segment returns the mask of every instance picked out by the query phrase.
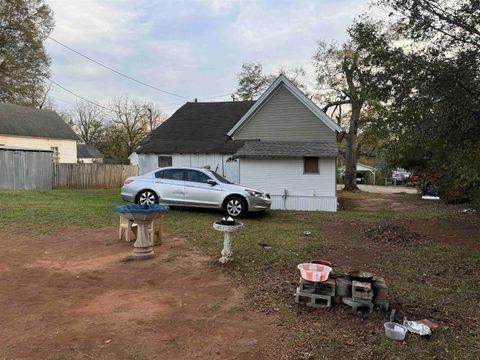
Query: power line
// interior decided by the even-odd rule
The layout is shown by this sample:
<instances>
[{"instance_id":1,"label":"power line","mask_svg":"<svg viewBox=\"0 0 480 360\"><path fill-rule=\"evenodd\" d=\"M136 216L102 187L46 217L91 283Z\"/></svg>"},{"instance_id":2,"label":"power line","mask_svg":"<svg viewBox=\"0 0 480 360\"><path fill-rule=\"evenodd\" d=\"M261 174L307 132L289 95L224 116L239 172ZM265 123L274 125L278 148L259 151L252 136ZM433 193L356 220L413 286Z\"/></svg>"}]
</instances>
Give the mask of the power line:
<instances>
[{"instance_id":1,"label":"power line","mask_svg":"<svg viewBox=\"0 0 480 360\"><path fill-rule=\"evenodd\" d=\"M119 75L137 83L155 90L180 98L188 100L191 100L191 98L161 89L157 87L136 79L130 76L108 66L84 54L53 38L49 36L48 38L54 42L58 44L84 58L90 61Z\"/></svg>"},{"instance_id":2,"label":"power line","mask_svg":"<svg viewBox=\"0 0 480 360\"><path fill-rule=\"evenodd\" d=\"M104 109L105 110L115 112L115 110L104 106L86 98L80 95L79 95L72 91L66 88L53 80L49 79L52 83L65 91L76 97L81 99L86 102L90 104Z\"/></svg>"},{"instance_id":3,"label":"power line","mask_svg":"<svg viewBox=\"0 0 480 360\"><path fill-rule=\"evenodd\" d=\"M209 100L223 97L227 96L231 96L233 94L231 91L230 93L226 93L226 94L219 95L203 98L200 99L202 100Z\"/></svg>"},{"instance_id":4,"label":"power line","mask_svg":"<svg viewBox=\"0 0 480 360\"><path fill-rule=\"evenodd\" d=\"M90 104L111 112L118 113L118 111L114 109L110 108L109 108L94 101L88 99L63 86L55 81L50 79L48 79L50 82L63 90L68 93ZM163 104L163 106L174 105L176 105L176 103L169 103L167 104Z\"/></svg>"}]
</instances>

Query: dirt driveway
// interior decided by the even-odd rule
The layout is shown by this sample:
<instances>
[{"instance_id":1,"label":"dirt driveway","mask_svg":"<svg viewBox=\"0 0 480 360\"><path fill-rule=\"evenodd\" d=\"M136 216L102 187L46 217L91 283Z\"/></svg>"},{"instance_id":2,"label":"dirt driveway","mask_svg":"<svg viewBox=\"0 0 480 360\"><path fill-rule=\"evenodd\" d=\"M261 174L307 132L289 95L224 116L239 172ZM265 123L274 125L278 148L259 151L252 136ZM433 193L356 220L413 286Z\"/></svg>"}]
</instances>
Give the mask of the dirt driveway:
<instances>
[{"instance_id":1,"label":"dirt driveway","mask_svg":"<svg viewBox=\"0 0 480 360\"><path fill-rule=\"evenodd\" d=\"M202 256L183 240L178 238L167 238L162 246L156 248L157 257L151 261L139 262L121 262L130 252L133 245L115 240L115 228L91 229L72 228L50 236L15 235L3 233L0 239L0 250L3 259L0 265L0 358L111 359L247 359L261 355L267 326L275 320L247 310L243 304L243 293L231 286L223 275L209 268L208 259Z\"/></svg>"},{"instance_id":2,"label":"dirt driveway","mask_svg":"<svg viewBox=\"0 0 480 360\"><path fill-rule=\"evenodd\" d=\"M385 194L401 194L399 193L415 194L417 193L417 189L403 186L390 186L368 185L363 185L359 184L358 186L360 190L366 192L370 193ZM337 185L337 190L341 190L343 189L343 185L339 184L341 185Z\"/></svg>"}]
</instances>

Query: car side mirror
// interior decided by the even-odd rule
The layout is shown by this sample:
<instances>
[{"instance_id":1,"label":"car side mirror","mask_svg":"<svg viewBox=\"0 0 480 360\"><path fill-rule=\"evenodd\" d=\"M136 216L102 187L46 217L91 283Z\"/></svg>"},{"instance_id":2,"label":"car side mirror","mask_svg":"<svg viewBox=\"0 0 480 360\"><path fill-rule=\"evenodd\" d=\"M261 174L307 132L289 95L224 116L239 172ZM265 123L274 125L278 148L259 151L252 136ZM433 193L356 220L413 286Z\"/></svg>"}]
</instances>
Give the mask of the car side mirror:
<instances>
[{"instance_id":1,"label":"car side mirror","mask_svg":"<svg viewBox=\"0 0 480 360\"><path fill-rule=\"evenodd\" d=\"M217 185L217 182L216 181L212 179L208 179L207 182L209 184L212 186Z\"/></svg>"}]
</instances>

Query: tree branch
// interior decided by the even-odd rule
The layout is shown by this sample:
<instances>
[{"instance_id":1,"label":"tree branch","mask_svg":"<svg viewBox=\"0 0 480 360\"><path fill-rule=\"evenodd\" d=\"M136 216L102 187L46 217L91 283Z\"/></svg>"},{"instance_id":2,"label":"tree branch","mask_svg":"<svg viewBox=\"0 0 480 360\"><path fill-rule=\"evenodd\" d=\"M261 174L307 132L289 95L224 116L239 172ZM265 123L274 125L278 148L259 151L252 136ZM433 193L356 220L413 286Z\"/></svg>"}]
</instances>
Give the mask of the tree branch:
<instances>
[{"instance_id":1,"label":"tree branch","mask_svg":"<svg viewBox=\"0 0 480 360\"><path fill-rule=\"evenodd\" d=\"M334 106L342 105L346 104L349 104L353 101L349 100L341 100L337 101L331 102L324 106L322 110L325 112L326 111L331 107Z\"/></svg>"}]
</instances>

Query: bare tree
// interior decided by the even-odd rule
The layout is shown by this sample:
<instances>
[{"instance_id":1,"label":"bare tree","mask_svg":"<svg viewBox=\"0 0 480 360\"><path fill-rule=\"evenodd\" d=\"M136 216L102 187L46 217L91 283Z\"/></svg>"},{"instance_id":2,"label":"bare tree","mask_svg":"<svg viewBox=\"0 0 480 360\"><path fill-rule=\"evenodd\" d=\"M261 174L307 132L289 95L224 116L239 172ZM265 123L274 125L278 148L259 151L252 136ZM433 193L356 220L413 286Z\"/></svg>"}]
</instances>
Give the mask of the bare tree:
<instances>
[{"instance_id":1,"label":"bare tree","mask_svg":"<svg viewBox=\"0 0 480 360\"><path fill-rule=\"evenodd\" d=\"M122 138L124 142L125 149L128 154L134 152L140 141L148 135L153 123L149 120L153 119L153 109L150 108L152 112L152 118L150 115L149 106L148 104L139 102L131 99L126 96L116 98L111 102L110 106L113 112L112 122L122 134Z\"/></svg>"},{"instance_id":2,"label":"bare tree","mask_svg":"<svg viewBox=\"0 0 480 360\"><path fill-rule=\"evenodd\" d=\"M77 102L75 109L71 112L70 119L73 128L84 142L86 144L91 144L96 145L101 141L105 131L105 127L104 114L101 108L85 102Z\"/></svg>"}]
</instances>

